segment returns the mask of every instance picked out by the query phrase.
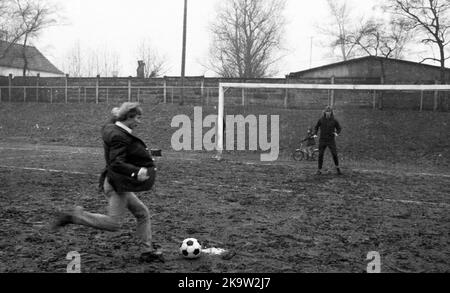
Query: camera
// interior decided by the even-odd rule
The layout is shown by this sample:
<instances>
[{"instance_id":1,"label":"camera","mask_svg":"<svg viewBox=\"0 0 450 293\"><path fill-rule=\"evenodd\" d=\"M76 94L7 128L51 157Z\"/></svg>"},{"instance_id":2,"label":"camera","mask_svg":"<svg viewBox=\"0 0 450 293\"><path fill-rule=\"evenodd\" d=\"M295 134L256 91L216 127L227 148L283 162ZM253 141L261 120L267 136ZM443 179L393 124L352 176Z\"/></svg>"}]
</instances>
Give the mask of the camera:
<instances>
[{"instance_id":1,"label":"camera","mask_svg":"<svg viewBox=\"0 0 450 293\"><path fill-rule=\"evenodd\" d=\"M152 156L157 157L161 157L162 155L162 150L160 149L151 149L150 152Z\"/></svg>"}]
</instances>

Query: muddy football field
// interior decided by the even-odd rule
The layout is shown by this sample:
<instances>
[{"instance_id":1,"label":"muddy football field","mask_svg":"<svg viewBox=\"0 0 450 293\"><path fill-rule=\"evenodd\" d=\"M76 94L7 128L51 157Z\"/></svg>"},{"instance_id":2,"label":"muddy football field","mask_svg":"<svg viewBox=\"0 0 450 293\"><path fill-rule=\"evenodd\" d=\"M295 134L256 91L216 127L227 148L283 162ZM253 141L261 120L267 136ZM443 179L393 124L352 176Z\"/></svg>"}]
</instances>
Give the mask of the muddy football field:
<instances>
[{"instance_id":1,"label":"muddy football field","mask_svg":"<svg viewBox=\"0 0 450 293\"><path fill-rule=\"evenodd\" d=\"M166 151L157 160L159 172L154 190L139 195L151 211L154 240L162 246L166 259L164 263L141 263L138 258L139 252L135 235L135 219L128 213L119 232L110 233L79 226L68 226L56 232L49 230L49 224L57 212L81 204L87 211L105 213L107 201L97 190L97 180L104 163L102 149L4 142L0 143L0 272L36 272L65 273L70 261L65 258L70 251L77 251L81 256L81 272L240 273L366 272L370 260L366 258L369 252L379 252L382 272L450 272L450 197L450 175L440 172L424 173L356 166L343 162L344 176L338 176L330 169L321 176L315 175L316 162L294 162L288 158L272 163L263 163L251 156L237 155L226 153L222 161L213 160L211 153L173 153ZM205 255L196 260L184 260L177 251L181 241L189 237L197 238L205 248L221 248L235 253L233 257L224 260L221 256ZM331 167L331 161L327 153L325 167Z\"/></svg>"}]
</instances>

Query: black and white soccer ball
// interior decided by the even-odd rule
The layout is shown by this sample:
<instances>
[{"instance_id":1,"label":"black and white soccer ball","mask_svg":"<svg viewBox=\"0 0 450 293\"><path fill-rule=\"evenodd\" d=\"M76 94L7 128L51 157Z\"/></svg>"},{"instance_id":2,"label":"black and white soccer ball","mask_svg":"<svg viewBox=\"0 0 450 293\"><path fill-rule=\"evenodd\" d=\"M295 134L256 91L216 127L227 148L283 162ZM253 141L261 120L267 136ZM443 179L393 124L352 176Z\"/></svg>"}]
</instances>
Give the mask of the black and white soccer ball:
<instances>
[{"instance_id":1,"label":"black and white soccer ball","mask_svg":"<svg viewBox=\"0 0 450 293\"><path fill-rule=\"evenodd\" d=\"M184 240L183 241L180 247L180 252L184 258L191 259L195 259L200 257L201 255L202 249L201 245L196 238L188 238Z\"/></svg>"}]
</instances>

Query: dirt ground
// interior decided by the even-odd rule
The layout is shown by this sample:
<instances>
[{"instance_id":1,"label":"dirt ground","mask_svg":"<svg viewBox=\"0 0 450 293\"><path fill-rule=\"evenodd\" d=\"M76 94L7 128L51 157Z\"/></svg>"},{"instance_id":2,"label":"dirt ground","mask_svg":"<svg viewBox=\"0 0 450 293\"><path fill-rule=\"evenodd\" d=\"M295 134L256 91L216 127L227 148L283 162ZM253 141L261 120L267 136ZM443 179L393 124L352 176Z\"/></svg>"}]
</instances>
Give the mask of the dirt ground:
<instances>
[{"instance_id":1,"label":"dirt ground","mask_svg":"<svg viewBox=\"0 0 450 293\"><path fill-rule=\"evenodd\" d=\"M0 146L0 272L65 272L69 261L65 259L68 252L76 251L81 254L81 272L145 272L188 273L192 272L233 273L257 272L272 273L333 272L365 272L368 264L367 255L371 250L381 253L381 272L450 272L450 175L415 174L393 170L376 172L343 164L344 175L339 177L331 171L321 176L314 175L315 162L282 161L270 164L263 164L251 158L239 157L227 154L222 161L213 160L209 153L163 153L163 157L158 159L159 172L155 189L139 195L151 211L155 239L163 248L166 258L166 263L141 263L138 258L138 248L135 237L135 219L128 213L119 232L103 232L80 226L68 226L55 233L47 228L57 211L79 205L92 212L105 212L106 200L96 189L98 174L103 166L102 150L97 148L79 148L15 144L2 142ZM195 237L206 247L221 248L237 252L233 258L225 260L217 256L203 255L199 260L187 261L179 255L178 248L184 238ZM326 166L332 165L327 155Z\"/></svg>"}]
</instances>

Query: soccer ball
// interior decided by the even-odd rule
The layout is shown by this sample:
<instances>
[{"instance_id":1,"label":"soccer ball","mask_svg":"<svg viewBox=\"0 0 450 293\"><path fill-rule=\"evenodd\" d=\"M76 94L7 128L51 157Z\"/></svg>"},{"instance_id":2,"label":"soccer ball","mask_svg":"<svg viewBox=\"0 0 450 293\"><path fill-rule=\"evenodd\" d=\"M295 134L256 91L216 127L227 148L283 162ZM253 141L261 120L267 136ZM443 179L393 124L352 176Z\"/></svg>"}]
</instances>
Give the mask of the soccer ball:
<instances>
[{"instance_id":1,"label":"soccer ball","mask_svg":"<svg viewBox=\"0 0 450 293\"><path fill-rule=\"evenodd\" d=\"M183 241L180 247L180 252L183 256L184 257L188 259L194 259L200 257L202 249L201 245L200 244L197 239L193 238L188 238L184 240Z\"/></svg>"}]
</instances>

